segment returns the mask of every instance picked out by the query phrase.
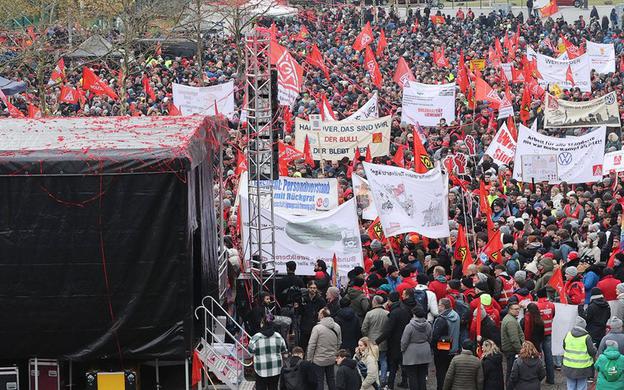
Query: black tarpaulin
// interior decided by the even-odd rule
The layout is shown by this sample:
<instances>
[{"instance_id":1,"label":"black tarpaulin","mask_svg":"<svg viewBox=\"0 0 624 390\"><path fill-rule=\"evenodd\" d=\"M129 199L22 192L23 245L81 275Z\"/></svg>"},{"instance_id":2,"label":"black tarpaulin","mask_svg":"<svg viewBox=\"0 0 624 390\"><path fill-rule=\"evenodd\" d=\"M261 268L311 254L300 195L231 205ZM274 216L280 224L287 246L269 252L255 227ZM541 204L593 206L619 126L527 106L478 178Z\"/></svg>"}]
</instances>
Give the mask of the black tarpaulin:
<instances>
[{"instance_id":1,"label":"black tarpaulin","mask_svg":"<svg viewBox=\"0 0 624 390\"><path fill-rule=\"evenodd\" d=\"M212 150L205 141L207 128L201 118L147 118L69 119L27 121L20 139L17 120L0 121L1 150L0 199L0 307L4 308L0 321L0 359L17 359L33 357L68 358L72 360L182 358L188 355L194 341L193 310L208 284L216 281L216 248L204 240L214 240L216 227L205 208L214 211L210 171ZM89 147L85 154L76 153L83 147Z\"/></svg>"}]
</instances>

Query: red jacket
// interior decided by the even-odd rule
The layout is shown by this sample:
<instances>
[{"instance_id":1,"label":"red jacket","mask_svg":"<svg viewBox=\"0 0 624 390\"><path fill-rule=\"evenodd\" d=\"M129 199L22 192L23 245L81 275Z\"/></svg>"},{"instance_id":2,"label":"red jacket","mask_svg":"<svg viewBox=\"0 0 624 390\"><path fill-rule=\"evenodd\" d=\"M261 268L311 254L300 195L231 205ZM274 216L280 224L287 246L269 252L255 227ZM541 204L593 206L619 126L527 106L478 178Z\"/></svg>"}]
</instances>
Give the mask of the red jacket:
<instances>
[{"instance_id":1,"label":"red jacket","mask_svg":"<svg viewBox=\"0 0 624 390\"><path fill-rule=\"evenodd\" d=\"M579 279L575 277L575 278L565 283L564 290L565 293L568 298L568 304L577 305L584 303L585 299L585 291L584 284Z\"/></svg>"},{"instance_id":2,"label":"red jacket","mask_svg":"<svg viewBox=\"0 0 624 390\"><path fill-rule=\"evenodd\" d=\"M544 323L544 335L547 336L552 334L552 322L554 318L555 312L555 305L546 298L538 298L537 305Z\"/></svg>"},{"instance_id":3,"label":"red jacket","mask_svg":"<svg viewBox=\"0 0 624 390\"><path fill-rule=\"evenodd\" d=\"M444 299L447 295L447 290L448 284L445 282L441 282L437 280L433 280L435 281L430 282L428 286L429 290L435 293L438 303L443 297Z\"/></svg>"},{"instance_id":4,"label":"red jacket","mask_svg":"<svg viewBox=\"0 0 624 390\"><path fill-rule=\"evenodd\" d=\"M474 288L469 288L465 290L464 289L463 294L465 299L464 299L466 303L471 303L474 298L476 294L474 290Z\"/></svg>"},{"instance_id":5,"label":"red jacket","mask_svg":"<svg viewBox=\"0 0 624 390\"><path fill-rule=\"evenodd\" d=\"M601 290L604 297L606 301L612 301L617 299L617 295L616 286L620 283L620 279L615 279L613 275L604 276L598 283L597 286Z\"/></svg>"},{"instance_id":6,"label":"red jacket","mask_svg":"<svg viewBox=\"0 0 624 390\"><path fill-rule=\"evenodd\" d=\"M396 290L398 293L400 298L402 299L403 291L404 290L410 288L417 287L418 283L415 279L411 277L408 277L403 279L401 283L397 286Z\"/></svg>"}]
</instances>

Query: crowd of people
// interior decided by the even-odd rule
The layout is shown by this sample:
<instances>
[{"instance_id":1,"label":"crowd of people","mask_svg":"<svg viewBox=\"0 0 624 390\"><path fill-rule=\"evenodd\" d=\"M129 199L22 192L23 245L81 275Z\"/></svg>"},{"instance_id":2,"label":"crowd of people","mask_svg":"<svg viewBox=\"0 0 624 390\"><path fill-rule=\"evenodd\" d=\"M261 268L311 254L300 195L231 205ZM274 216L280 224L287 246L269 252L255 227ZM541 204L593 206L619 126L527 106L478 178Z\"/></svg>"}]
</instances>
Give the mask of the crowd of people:
<instances>
[{"instance_id":1,"label":"crowd of people","mask_svg":"<svg viewBox=\"0 0 624 390\"><path fill-rule=\"evenodd\" d=\"M332 285L326 262L317 261L314 275L306 280L296 275L296 263L287 264L288 274L278 280L276 288L248 303L244 290L233 291L230 300L252 336L248 346L253 355L258 388L315 389L370 389L405 387L424 390L433 380L429 368L433 362L437 389L538 389L541 382L555 383L555 370L561 370L569 389L584 389L594 377L599 390L624 387L624 336L622 325L624 310L624 253L619 253L624 193L616 174L611 173L601 182L581 184L520 183L511 178L511 166L497 166L486 156L478 163L502 121L495 120L496 112L484 101L471 108L470 96L456 94L456 121L422 129L426 150L436 162L451 154L468 150L464 139L469 134L476 140L477 158L468 160L468 170L449 186L449 217L452 236L447 240L434 240L411 233L381 241L367 235L371 221L360 220L364 264L352 270L342 288ZM560 54L562 38L581 48L585 40L614 44L619 63L624 47L624 32L618 19L605 15L571 21L494 12L477 14L471 9L459 9L434 20L430 8L413 8L402 18L393 8L340 6L303 9L296 18L273 20L261 17L260 24L277 28L276 37L305 68L304 89L291 109L292 117L275 117L274 125L283 143L294 145L292 118L318 114L321 94L325 94L338 119L348 117L378 92L380 115L392 115L390 156L372 159L375 163L390 164L391 157L403 145L407 169L413 167L413 129L400 123L402 88L391 80L398 60L405 58L418 82L433 84L455 81L459 60L486 59L496 40L520 34L515 53L503 48L507 60L520 69L528 47L552 57ZM81 67L67 66L62 84L49 86L44 95L37 88L35 71L27 65L3 68L3 77L30 82L28 92L10 99L25 115L29 104L41 105L40 96L45 96L49 116L170 115L172 82L193 86L218 84L234 78L238 108L243 105L243 73L231 38L206 38L201 70L195 58L169 57L156 53L138 54L125 81L126 100L88 94L86 102L73 104L58 102L61 86L80 87ZM246 128L236 117L230 121L230 137L224 150L224 203L232 268L240 268L239 233L236 222L237 154L245 148ZM289 175L304 177L337 177L341 202L355 197L348 170L366 177L361 163L346 160L309 163L299 160L289 165ZM376 88L363 64L363 54L351 47L365 23L370 22L377 39L383 29L388 43L377 59L384 81ZM611 74L591 73L592 93L583 93L577 88L561 91L566 100L585 101L615 90L619 101L624 101L623 68ZM556 301L578 306L578 318L563 342L564 356L552 356L552 330ZM484 182L492 219L503 244L498 263L482 253L489 239L486 215L479 210L479 182ZM454 250L460 224L466 229L474 259L466 273ZM112 89L120 90L118 64L97 60L89 65ZM554 136L566 136L566 129L543 129L542 99L534 96L528 108L529 122L536 121L539 131ZM483 79L502 95L506 84L496 66L488 60L481 72ZM317 45L328 65L328 74L305 61L313 43ZM515 113L521 112L523 83L508 83ZM609 128L607 149L621 150L621 129ZM432 53L443 46L450 67L435 66ZM559 290L549 283L556 272L564 276L564 286ZM152 98L145 89L144 74L155 93ZM582 135L590 129L574 129L570 134ZM8 107L0 115L10 116ZM51 73L54 62L44 71Z\"/></svg>"}]
</instances>

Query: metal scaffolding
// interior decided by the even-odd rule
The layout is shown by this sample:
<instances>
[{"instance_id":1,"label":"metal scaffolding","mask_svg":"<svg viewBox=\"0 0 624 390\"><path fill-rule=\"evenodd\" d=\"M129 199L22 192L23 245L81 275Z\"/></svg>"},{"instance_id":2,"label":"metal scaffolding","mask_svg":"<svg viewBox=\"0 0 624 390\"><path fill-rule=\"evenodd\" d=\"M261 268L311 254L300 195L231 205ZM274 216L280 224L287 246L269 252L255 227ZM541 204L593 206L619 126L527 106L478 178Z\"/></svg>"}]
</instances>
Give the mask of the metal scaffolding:
<instances>
[{"instance_id":1,"label":"metal scaffolding","mask_svg":"<svg viewBox=\"0 0 624 390\"><path fill-rule=\"evenodd\" d=\"M245 251L249 253L250 262L249 269L254 298L262 291L272 290L275 279L275 242L273 196L274 169L273 146L275 142L272 125L272 91L270 53L270 35L253 30L245 35L246 89L248 100L247 116L248 132L247 154L248 158L248 202L249 224L247 228L249 244Z\"/></svg>"}]
</instances>

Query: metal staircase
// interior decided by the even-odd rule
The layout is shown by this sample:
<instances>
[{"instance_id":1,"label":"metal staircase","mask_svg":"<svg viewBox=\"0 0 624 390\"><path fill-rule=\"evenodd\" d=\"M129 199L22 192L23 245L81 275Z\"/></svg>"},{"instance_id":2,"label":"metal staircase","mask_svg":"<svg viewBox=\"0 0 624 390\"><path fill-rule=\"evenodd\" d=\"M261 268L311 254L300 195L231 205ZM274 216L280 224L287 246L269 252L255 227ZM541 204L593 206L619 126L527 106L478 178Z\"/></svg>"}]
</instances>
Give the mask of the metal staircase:
<instances>
[{"instance_id":1,"label":"metal staircase","mask_svg":"<svg viewBox=\"0 0 624 390\"><path fill-rule=\"evenodd\" d=\"M196 349L202 362L206 376L211 381L202 388L212 388L216 387L208 375L208 372L212 373L226 386L231 389L254 389L255 382L247 381L244 376L244 367L249 367L253 364L250 359L251 355L246 344L250 338L242 326L236 322L218 302L210 296L206 296L202 301L202 305L196 308L194 316L198 319L203 315L204 329L204 335ZM233 335L226 325L235 328Z\"/></svg>"}]
</instances>

